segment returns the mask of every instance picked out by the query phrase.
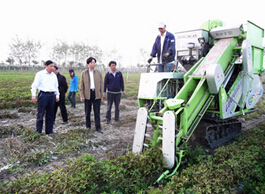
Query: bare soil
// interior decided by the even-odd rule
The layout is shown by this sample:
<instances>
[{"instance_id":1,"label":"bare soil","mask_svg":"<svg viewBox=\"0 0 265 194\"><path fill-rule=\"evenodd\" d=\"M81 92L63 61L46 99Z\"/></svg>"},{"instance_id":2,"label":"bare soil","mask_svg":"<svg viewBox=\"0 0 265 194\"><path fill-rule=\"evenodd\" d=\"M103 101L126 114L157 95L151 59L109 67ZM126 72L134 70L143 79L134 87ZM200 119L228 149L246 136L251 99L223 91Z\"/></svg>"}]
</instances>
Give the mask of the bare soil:
<instances>
[{"instance_id":1,"label":"bare soil","mask_svg":"<svg viewBox=\"0 0 265 194\"><path fill-rule=\"evenodd\" d=\"M117 122L111 119L111 124L107 124L105 116L106 112L106 100L101 105L101 126L104 134L99 133L95 130L93 110L91 116L91 129L87 132L91 134L90 142L97 142L98 146L92 148L87 152L82 152L56 158L50 162L42 166L31 165L21 172L16 173L12 173L6 168L11 167L19 167L20 163L19 161L14 161L13 165L8 165L8 158L5 157L1 151L4 147L0 148L0 183L4 181L12 181L26 173L29 173L35 171L38 173L49 172L62 167L67 160L73 160L81 155L85 153L93 155L97 159L108 158L112 158L123 155L128 151L131 151L134 134L134 129L136 120L137 108L138 110L137 100L132 100L122 99L120 106L120 122ZM70 129L85 128L85 117L84 104L77 104L76 108L72 108L67 104L67 110L69 118L69 122L65 124L62 120L59 108L57 114L56 121L54 125L54 131L60 134L56 134L48 135L52 142L52 136L67 133ZM36 120L36 108L31 108L15 109L11 111L7 111L8 113L7 118L0 117L0 127L13 126L25 126L29 127L33 130L35 130ZM15 137L7 137L12 138L13 142L20 143L19 136ZM8 138L0 138L0 147L2 142ZM112 116L114 116L114 106L112 109ZM45 133L44 129L42 133Z\"/></svg>"}]
</instances>

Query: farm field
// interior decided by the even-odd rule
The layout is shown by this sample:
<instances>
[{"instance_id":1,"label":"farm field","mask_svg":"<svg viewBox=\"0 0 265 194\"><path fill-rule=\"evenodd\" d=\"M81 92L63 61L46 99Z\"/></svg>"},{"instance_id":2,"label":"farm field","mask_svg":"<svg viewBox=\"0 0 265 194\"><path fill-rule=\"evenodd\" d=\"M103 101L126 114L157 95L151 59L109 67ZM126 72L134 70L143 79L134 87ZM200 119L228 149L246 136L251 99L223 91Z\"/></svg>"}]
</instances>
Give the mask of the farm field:
<instances>
[{"instance_id":1,"label":"farm field","mask_svg":"<svg viewBox=\"0 0 265 194\"><path fill-rule=\"evenodd\" d=\"M36 73L34 72L0 72L0 109L18 108L25 107L29 107L33 105L31 101L31 94L30 89ZM128 79L128 83L126 80L127 76L125 72L124 77L126 90L126 94L125 98L131 99L135 99L137 98L140 75L139 73L133 73L129 74ZM69 86L70 82L70 78L68 72L59 72L66 77ZM80 102L79 93L77 93L76 99L78 104ZM76 74L80 78L81 72L76 72ZM66 104L70 104L67 98L66 99ZM103 72L103 76L105 75Z\"/></svg>"},{"instance_id":2,"label":"farm field","mask_svg":"<svg viewBox=\"0 0 265 194\"><path fill-rule=\"evenodd\" d=\"M93 113L92 118L92 128L90 132L85 129L84 106L79 100L79 96L76 97L78 103L76 110L67 106L70 121L64 125L59 112L53 129L60 134L51 135L37 134L35 131L36 107L31 101L30 87L36 73L30 72L9 72L0 74L0 193L162 193L265 193L264 181L265 177L265 145L264 140L265 136L264 127L265 113L264 100L258 104L259 111L242 119L244 128L242 135L233 142L214 151L214 158L202 150L190 151L180 173L173 176L171 180L159 186L153 186L153 182L163 170L163 163L160 151L156 149L149 150L140 157L130 153L133 140L136 117L138 108L137 101L140 74L129 74L128 83L125 78L126 97L122 97L121 106L121 123L113 122L109 125L106 124L105 116L106 110L106 99L101 106L101 121L104 134L97 133L93 125ZM68 73L61 72L66 76L69 85ZM80 77L80 72L76 74Z\"/></svg>"}]
</instances>

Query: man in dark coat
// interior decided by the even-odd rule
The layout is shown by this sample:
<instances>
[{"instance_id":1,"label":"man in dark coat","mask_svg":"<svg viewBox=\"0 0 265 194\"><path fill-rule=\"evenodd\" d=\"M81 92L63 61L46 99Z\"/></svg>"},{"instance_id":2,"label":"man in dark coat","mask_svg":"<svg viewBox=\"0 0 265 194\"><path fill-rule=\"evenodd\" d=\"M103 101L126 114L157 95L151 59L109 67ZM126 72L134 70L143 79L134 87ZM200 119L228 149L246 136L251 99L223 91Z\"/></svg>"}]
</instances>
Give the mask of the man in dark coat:
<instances>
[{"instance_id":1,"label":"man in dark coat","mask_svg":"<svg viewBox=\"0 0 265 194\"><path fill-rule=\"evenodd\" d=\"M124 90L124 82L122 72L117 70L116 67L116 62L114 61L110 61L109 63L110 71L106 73L104 81L104 93L103 95L104 99L106 95L106 91L108 88L107 99L107 112L106 114L107 124L110 124L111 120L111 110L113 102L114 102L115 106L115 120L116 122L120 122L119 116L120 108L119 108L121 97L121 91L125 96L126 94Z\"/></svg>"},{"instance_id":2,"label":"man in dark coat","mask_svg":"<svg viewBox=\"0 0 265 194\"><path fill-rule=\"evenodd\" d=\"M160 22L158 26L158 31L159 29L160 34L157 36L150 55L151 57L148 61L148 63L151 63L152 59L157 56L157 60L158 64L161 64L158 67L158 72L168 72L173 71L173 67L175 58L175 52L176 54L175 47L175 39L174 35L166 30L166 24L162 22Z\"/></svg>"},{"instance_id":3,"label":"man in dark coat","mask_svg":"<svg viewBox=\"0 0 265 194\"><path fill-rule=\"evenodd\" d=\"M56 74L58 81L60 95L59 99L60 98L59 102L56 102L54 108L54 122L55 122L58 106L60 107L62 118L64 123L68 122L68 117L66 108L65 103L65 95L68 89L68 85L65 76L59 73L58 68L57 66L54 66L55 70L54 73Z\"/></svg>"}]
</instances>

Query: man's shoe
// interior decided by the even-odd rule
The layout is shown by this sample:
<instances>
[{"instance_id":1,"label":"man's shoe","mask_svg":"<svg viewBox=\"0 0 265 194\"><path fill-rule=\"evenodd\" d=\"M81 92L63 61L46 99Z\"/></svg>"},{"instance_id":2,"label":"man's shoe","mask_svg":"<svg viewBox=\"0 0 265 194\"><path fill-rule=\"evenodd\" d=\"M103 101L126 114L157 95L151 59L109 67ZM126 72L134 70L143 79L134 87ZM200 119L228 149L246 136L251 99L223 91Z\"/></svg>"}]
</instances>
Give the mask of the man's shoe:
<instances>
[{"instance_id":1,"label":"man's shoe","mask_svg":"<svg viewBox=\"0 0 265 194\"><path fill-rule=\"evenodd\" d=\"M120 120L119 119L115 119L116 122L120 122Z\"/></svg>"},{"instance_id":2,"label":"man's shoe","mask_svg":"<svg viewBox=\"0 0 265 194\"><path fill-rule=\"evenodd\" d=\"M86 127L87 130L90 130L92 128L90 127Z\"/></svg>"},{"instance_id":3,"label":"man's shoe","mask_svg":"<svg viewBox=\"0 0 265 194\"><path fill-rule=\"evenodd\" d=\"M110 120L107 120L107 124L110 124Z\"/></svg>"},{"instance_id":4,"label":"man's shoe","mask_svg":"<svg viewBox=\"0 0 265 194\"><path fill-rule=\"evenodd\" d=\"M103 133L101 128L96 129L97 132L102 133Z\"/></svg>"},{"instance_id":5,"label":"man's shoe","mask_svg":"<svg viewBox=\"0 0 265 194\"><path fill-rule=\"evenodd\" d=\"M52 133L48 133L51 134L58 134L58 132L50 132Z\"/></svg>"}]
</instances>

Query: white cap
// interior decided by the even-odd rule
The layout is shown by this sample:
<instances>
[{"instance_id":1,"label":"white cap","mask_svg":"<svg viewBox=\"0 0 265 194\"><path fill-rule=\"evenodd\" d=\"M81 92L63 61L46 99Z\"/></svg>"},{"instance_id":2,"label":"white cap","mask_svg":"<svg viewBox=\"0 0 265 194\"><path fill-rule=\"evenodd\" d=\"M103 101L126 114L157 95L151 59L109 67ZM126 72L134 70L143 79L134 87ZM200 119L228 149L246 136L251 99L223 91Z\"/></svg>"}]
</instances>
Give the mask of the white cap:
<instances>
[{"instance_id":1,"label":"white cap","mask_svg":"<svg viewBox=\"0 0 265 194\"><path fill-rule=\"evenodd\" d=\"M158 24L158 28L164 28L166 24L163 22L159 22Z\"/></svg>"}]
</instances>

